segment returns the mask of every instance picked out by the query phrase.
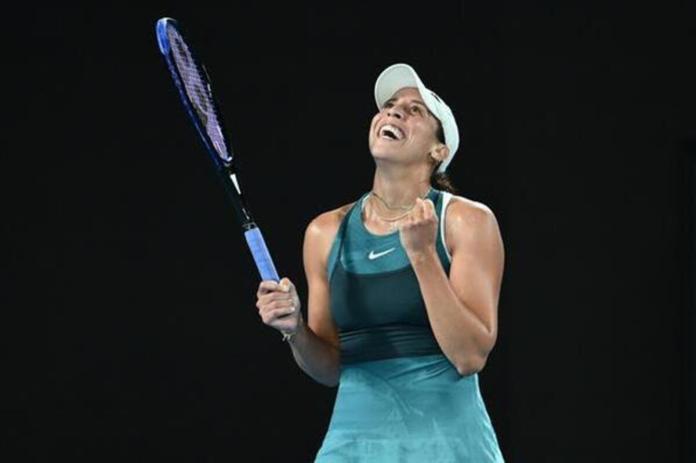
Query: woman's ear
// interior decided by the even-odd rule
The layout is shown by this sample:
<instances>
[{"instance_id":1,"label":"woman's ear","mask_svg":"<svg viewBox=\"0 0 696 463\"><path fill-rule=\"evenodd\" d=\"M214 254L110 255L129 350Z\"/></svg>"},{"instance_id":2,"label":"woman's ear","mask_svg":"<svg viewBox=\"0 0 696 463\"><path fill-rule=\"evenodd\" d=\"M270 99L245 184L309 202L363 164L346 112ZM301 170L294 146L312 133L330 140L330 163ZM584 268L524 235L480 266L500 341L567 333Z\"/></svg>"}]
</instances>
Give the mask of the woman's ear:
<instances>
[{"instance_id":1,"label":"woman's ear","mask_svg":"<svg viewBox=\"0 0 696 463\"><path fill-rule=\"evenodd\" d=\"M442 144L437 144L434 148L430 153L431 157L435 163L439 163L445 160L449 153L449 149L446 145Z\"/></svg>"}]
</instances>

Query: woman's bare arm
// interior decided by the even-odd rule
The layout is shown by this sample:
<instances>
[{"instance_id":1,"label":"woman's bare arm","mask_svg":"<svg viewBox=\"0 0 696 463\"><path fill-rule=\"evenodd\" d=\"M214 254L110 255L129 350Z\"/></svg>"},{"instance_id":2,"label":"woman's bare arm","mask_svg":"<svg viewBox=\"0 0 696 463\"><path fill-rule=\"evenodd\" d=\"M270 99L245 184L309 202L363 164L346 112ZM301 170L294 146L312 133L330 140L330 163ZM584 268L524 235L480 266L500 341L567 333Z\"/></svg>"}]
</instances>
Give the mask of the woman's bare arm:
<instances>
[{"instance_id":1,"label":"woman's bare arm","mask_svg":"<svg viewBox=\"0 0 696 463\"><path fill-rule=\"evenodd\" d=\"M260 312L277 310L285 304L295 306L296 311L280 314L295 314L296 323L288 324L276 319L263 320L265 323L287 333L292 333L289 342L294 358L302 370L319 383L329 386L337 386L340 374L340 358L338 334L330 312L329 285L327 275L327 265L329 252L342 218L349 205L338 209L321 214L311 221L306 230L303 247L303 260L308 286L307 323L303 320L295 287L289 280L283 279L279 285L269 281L261 283L268 293L260 295L259 302L264 308L260 308ZM282 302L292 300L292 304Z\"/></svg>"}]
</instances>

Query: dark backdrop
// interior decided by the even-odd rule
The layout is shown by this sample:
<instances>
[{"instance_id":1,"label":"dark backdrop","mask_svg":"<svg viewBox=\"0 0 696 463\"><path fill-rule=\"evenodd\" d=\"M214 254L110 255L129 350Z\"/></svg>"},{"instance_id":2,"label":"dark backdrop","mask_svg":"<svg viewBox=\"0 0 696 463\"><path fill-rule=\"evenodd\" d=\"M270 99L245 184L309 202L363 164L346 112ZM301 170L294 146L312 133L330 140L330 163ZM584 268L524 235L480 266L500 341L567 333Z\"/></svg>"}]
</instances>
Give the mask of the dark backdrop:
<instances>
[{"instance_id":1,"label":"dark backdrop","mask_svg":"<svg viewBox=\"0 0 696 463\"><path fill-rule=\"evenodd\" d=\"M484 202L497 214L506 247L506 267L499 312L499 340L481 377L482 393L508 462L693 462L692 350L693 255L692 220L696 138L693 4L658 2L515 2L432 1L419 3L279 2L140 6L73 8L27 6L4 18L6 92L1 162L4 242L1 341L0 451L4 461L310 461L322 441L336 392L314 383L297 368L279 335L259 322L254 305L258 278L232 212L178 101L155 42L154 23L161 16L174 16L190 31L211 72L242 167L247 195L279 269L307 295L300 252L305 226L316 214L354 200L371 187L373 164L367 148L367 127L374 112L373 85L378 73L389 64L407 61L453 108L462 131L462 145L449 170L462 195Z\"/></svg>"}]
</instances>

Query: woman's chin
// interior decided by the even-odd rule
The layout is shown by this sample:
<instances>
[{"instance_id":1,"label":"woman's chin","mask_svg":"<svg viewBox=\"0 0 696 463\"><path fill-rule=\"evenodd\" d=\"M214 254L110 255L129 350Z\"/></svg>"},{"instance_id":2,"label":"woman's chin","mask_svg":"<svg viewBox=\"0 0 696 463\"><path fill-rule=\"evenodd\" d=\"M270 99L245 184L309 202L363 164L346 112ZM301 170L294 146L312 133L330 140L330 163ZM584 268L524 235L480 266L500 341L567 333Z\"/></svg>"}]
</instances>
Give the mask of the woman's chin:
<instances>
[{"instance_id":1,"label":"woman's chin","mask_svg":"<svg viewBox=\"0 0 696 463\"><path fill-rule=\"evenodd\" d=\"M396 157L400 157L400 151L398 147L394 146L384 146L387 144L383 143L377 143L372 146L371 151L374 158L387 159L392 159Z\"/></svg>"}]
</instances>

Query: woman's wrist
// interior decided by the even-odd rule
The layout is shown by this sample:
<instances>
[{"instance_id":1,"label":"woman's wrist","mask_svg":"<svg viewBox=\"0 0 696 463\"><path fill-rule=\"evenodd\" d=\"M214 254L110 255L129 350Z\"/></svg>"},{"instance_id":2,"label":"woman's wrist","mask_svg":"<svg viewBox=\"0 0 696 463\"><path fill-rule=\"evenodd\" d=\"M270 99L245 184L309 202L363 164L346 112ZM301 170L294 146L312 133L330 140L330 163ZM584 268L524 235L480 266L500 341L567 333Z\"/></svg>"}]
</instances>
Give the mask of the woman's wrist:
<instances>
[{"instance_id":1,"label":"woman's wrist","mask_svg":"<svg viewBox=\"0 0 696 463\"><path fill-rule=\"evenodd\" d=\"M300 315L298 319L298 323L293 331L286 331L280 330L283 336L282 341L291 343L294 339L305 326L304 325L303 317Z\"/></svg>"}]
</instances>

